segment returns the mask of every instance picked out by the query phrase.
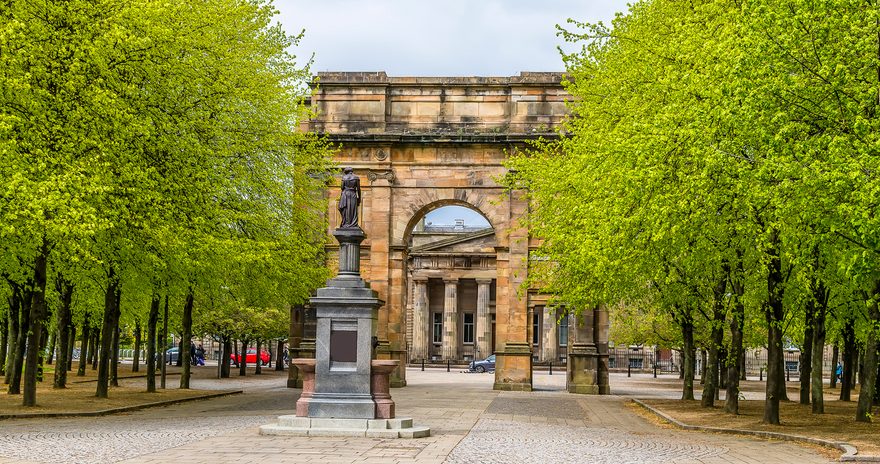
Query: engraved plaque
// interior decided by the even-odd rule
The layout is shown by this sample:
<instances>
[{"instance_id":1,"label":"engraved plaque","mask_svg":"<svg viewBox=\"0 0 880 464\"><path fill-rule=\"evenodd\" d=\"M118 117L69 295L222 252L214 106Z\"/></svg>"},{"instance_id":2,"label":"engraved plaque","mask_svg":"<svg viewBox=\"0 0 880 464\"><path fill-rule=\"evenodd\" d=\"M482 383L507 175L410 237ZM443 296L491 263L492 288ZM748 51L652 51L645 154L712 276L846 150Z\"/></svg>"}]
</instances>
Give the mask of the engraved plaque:
<instances>
[{"instance_id":1,"label":"engraved plaque","mask_svg":"<svg viewBox=\"0 0 880 464\"><path fill-rule=\"evenodd\" d=\"M331 363L355 363L357 360L357 332L345 330L332 330L330 336L330 359Z\"/></svg>"}]
</instances>

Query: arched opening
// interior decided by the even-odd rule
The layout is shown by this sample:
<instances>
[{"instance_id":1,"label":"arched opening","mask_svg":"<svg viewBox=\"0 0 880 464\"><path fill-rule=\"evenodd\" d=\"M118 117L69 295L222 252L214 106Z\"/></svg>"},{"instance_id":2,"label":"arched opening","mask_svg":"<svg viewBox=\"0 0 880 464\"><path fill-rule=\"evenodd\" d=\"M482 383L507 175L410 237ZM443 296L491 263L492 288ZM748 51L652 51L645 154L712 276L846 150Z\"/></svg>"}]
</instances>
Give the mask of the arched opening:
<instances>
[{"instance_id":1,"label":"arched opening","mask_svg":"<svg viewBox=\"0 0 880 464\"><path fill-rule=\"evenodd\" d=\"M473 206L461 203L439 203L422 208L410 222L407 233L407 278L409 286L407 307L411 323L410 360L416 362L423 360L441 362L466 362L486 358L494 352L494 322L496 266L496 243L495 231L488 219Z\"/></svg>"}]
</instances>

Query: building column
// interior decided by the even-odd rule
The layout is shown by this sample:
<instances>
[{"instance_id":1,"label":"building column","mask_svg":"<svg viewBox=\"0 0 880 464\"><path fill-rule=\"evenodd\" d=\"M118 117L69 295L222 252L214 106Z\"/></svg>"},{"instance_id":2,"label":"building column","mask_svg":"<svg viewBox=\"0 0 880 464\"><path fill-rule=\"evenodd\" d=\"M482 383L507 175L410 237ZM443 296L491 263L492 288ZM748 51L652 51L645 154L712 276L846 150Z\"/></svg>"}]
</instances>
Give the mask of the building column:
<instances>
[{"instance_id":1,"label":"building column","mask_svg":"<svg viewBox=\"0 0 880 464\"><path fill-rule=\"evenodd\" d=\"M428 279L424 277L414 277L412 281L414 286L413 306L412 337L412 352L410 356L411 360L420 360L428 358L428 336L430 326L428 310L429 306L427 287Z\"/></svg>"},{"instance_id":2,"label":"building column","mask_svg":"<svg viewBox=\"0 0 880 464\"><path fill-rule=\"evenodd\" d=\"M490 286L493 279L477 279L478 288L477 293L476 322L475 330L477 339L477 345L478 353L476 357L480 359L484 359L494 352L494 347L490 346L491 342L491 319L489 303L490 301Z\"/></svg>"},{"instance_id":3,"label":"building column","mask_svg":"<svg viewBox=\"0 0 880 464\"><path fill-rule=\"evenodd\" d=\"M443 359L458 360L458 355L457 316L458 316L457 305L457 292L458 278L444 279L445 287L444 310L444 325L442 345Z\"/></svg>"},{"instance_id":4,"label":"building column","mask_svg":"<svg viewBox=\"0 0 880 464\"><path fill-rule=\"evenodd\" d=\"M541 362L555 362L557 359L558 349L557 328L558 326L556 316L556 312L547 307L543 307L543 319L542 323L543 327L541 353Z\"/></svg>"}]
</instances>

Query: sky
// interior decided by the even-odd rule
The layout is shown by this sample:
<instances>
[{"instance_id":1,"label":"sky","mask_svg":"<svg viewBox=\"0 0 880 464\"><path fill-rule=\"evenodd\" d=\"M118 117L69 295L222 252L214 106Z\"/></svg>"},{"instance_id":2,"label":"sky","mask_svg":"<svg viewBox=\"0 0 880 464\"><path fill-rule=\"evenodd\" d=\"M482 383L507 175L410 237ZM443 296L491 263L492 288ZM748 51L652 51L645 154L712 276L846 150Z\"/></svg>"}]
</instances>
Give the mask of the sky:
<instances>
[{"instance_id":1,"label":"sky","mask_svg":"<svg viewBox=\"0 0 880 464\"><path fill-rule=\"evenodd\" d=\"M557 48L564 45L562 39L556 36L556 24L565 25L568 18L591 23L601 21L609 25L616 12L627 10L626 0L451 0L439 2L420 0L275 0L275 6L281 12L277 18L289 33L296 34L305 29L305 36L294 51L302 64L314 54L313 71L384 71L390 76L512 76L524 71L560 71L565 70Z\"/></svg>"}]
</instances>

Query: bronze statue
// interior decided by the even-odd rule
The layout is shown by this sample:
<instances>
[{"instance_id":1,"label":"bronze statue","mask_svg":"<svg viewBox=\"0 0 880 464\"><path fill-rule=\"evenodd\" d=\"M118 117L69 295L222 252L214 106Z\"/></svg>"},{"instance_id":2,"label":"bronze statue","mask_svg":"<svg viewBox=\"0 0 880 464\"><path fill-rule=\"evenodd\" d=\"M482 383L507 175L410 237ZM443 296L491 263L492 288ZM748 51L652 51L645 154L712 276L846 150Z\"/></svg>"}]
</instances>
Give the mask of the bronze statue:
<instances>
[{"instance_id":1,"label":"bronze statue","mask_svg":"<svg viewBox=\"0 0 880 464\"><path fill-rule=\"evenodd\" d=\"M338 205L338 209L342 218L339 228L358 228L358 208L360 203L361 193L359 178L354 174L352 167L345 167L343 171L342 182L342 190Z\"/></svg>"}]
</instances>

